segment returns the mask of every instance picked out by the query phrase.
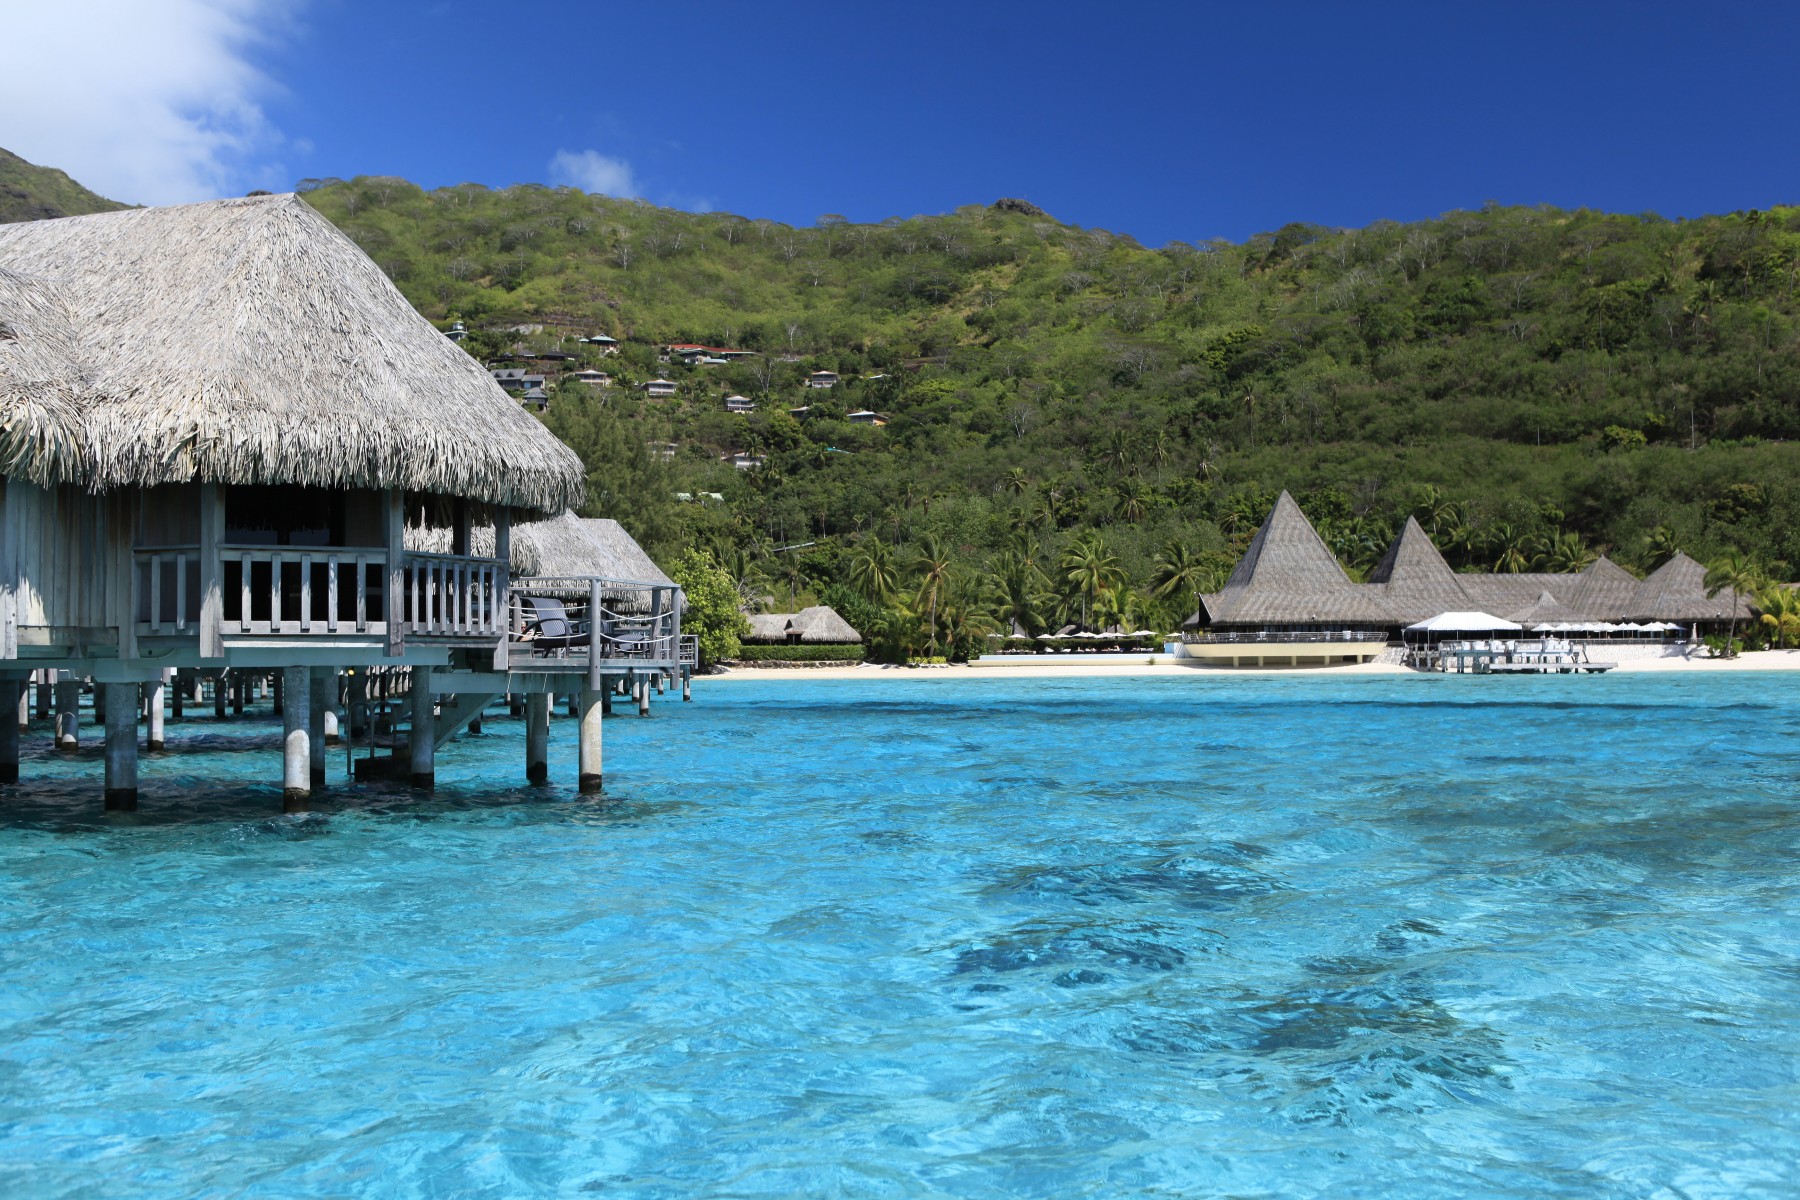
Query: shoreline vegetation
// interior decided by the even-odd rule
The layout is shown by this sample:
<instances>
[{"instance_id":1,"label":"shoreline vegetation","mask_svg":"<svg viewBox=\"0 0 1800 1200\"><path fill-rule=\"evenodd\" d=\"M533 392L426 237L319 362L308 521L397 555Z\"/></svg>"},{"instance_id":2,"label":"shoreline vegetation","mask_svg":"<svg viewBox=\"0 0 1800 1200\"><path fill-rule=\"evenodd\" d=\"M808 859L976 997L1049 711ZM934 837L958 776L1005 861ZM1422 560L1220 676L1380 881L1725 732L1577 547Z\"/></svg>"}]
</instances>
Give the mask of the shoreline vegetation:
<instances>
[{"instance_id":1,"label":"shoreline vegetation","mask_svg":"<svg viewBox=\"0 0 1800 1200\"><path fill-rule=\"evenodd\" d=\"M1131 677L1218 677L1275 679L1291 676L1393 677L1397 675L1442 678L1396 664L1376 663L1301 668L1201 667L1183 665L1164 655L1145 655L1144 661L1068 662L1033 662L1028 665L983 666L987 658L968 664L911 668L870 664L799 671L749 667L733 668L721 675L695 676L696 682L720 680L947 680L1067 679ZM1613 674L1800 671L1800 650L1769 650L1725 658L1659 658L1621 661Z\"/></svg>"}]
</instances>

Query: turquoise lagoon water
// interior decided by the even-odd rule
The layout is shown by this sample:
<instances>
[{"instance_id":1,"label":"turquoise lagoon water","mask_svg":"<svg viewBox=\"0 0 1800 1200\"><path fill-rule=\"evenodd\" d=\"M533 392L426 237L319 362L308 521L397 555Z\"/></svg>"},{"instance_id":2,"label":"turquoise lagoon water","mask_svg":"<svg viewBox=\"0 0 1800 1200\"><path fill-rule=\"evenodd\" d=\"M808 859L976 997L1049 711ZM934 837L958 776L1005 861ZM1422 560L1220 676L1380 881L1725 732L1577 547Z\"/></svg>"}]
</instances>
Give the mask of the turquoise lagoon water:
<instances>
[{"instance_id":1,"label":"turquoise lagoon water","mask_svg":"<svg viewBox=\"0 0 1800 1200\"><path fill-rule=\"evenodd\" d=\"M521 726L503 718L442 754L437 795L350 788L312 817L280 818L275 734L266 723L175 726L179 752L146 761L143 811L109 819L97 812L98 763L32 754L0 811L0 1192L8 1196L1083 1196L1795 1196L1800 1174L1799 676L1704 677L698 682L695 701L609 722L606 798L521 788ZM573 784L572 722L553 727L552 774Z\"/></svg>"}]
</instances>

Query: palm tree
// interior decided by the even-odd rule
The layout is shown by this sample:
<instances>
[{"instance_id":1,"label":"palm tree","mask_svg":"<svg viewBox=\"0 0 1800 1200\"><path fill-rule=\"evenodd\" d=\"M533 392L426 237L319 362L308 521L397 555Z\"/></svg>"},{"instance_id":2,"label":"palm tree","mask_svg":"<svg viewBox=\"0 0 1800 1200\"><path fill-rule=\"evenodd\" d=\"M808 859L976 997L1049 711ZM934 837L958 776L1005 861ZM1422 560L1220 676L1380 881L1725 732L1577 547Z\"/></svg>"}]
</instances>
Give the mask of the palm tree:
<instances>
[{"instance_id":1,"label":"palm tree","mask_svg":"<svg viewBox=\"0 0 1800 1200\"><path fill-rule=\"evenodd\" d=\"M1707 598L1716 597L1721 591L1731 594L1732 612L1726 643L1726 657L1735 656L1735 631L1742 595L1756 595L1765 582L1753 562L1735 550L1729 550L1721 558L1715 561L1707 571L1704 581Z\"/></svg>"},{"instance_id":2,"label":"palm tree","mask_svg":"<svg viewBox=\"0 0 1800 1200\"><path fill-rule=\"evenodd\" d=\"M1118 487L1116 509L1120 517L1128 523L1134 524L1143 519L1147 512L1152 494L1142 481L1133 478L1127 480Z\"/></svg>"},{"instance_id":3,"label":"palm tree","mask_svg":"<svg viewBox=\"0 0 1800 1200\"><path fill-rule=\"evenodd\" d=\"M1057 561L1066 581L1075 591L1081 602L1081 625L1088 626L1090 607L1104 594L1112 590L1122 582L1122 573L1116 557L1096 534L1091 533L1072 541Z\"/></svg>"},{"instance_id":4,"label":"palm tree","mask_svg":"<svg viewBox=\"0 0 1800 1200\"><path fill-rule=\"evenodd\" d=\"M1182 542L1172 538L1153 560L1151 580L1152 594L1165 599L1173 599L1177 596L1193 595L1196 612L1199 606L1199 595L1216 579L1217 569Z\"/></svg>"},{"instance_id":5,"label":"palm tree","mask_svg":"<svg viewBox=\"0 0 1800 1200\"><path fill-rule=\"evenodd\" d=\"M1049 580L1031 559L1021 551L1007 550L989 561L986 582L986 599L1001 622L1015 623L1028 635L1034 636L1047 625L1046 610L1057 598L1049 588Z\"/></svg>"},{"instance_id":6,"label":"palm tree","mask_svg":"<svg viewBox=\"0 0 1800 1200\"><path fill-rule=\"evenodd\" d=\"M928 606L931 654L937 654L937 612L940 601L949 581L952 565L949 551L935 534L928 534L921 543L912 563L913 570L920 574L918 593L919 602Z\"/></svg>"},{"instance_id":7,"label":"palm tree","mask_svg":"<svg viewBox=\"0 0 1800 1200\"><path fill-rule=\"evenodd\" d=\"M898 575L891 549L876 537L864 538L849 565L850 584L864 597L877 604L884 604L892 597L898 582Z\"/></svg>"},{"instance_id":8,"label":"palm tree","mask_svg":"<svg viewBox=\"0 0 1800 1200\"><path fill-rule=\"evenodd\" d=\"M1014 467L1005 472L1002 478L1002 489L1015 495L1023 494L1030 489L1031 482L1024 468Z\"/></svg>"},{"instance_id":9,"label":"palm tree","mask_svg":"<svg viewBox=\"0 0 1800 1200\"><path fill-rule=\"evenodd\" d=\"M1578 533L1564 531L1538 539L1536 552L1533 559L1533 568L1539 571L1559 574L1580 572L1596 560L1597 554L1583 543Z\"/></svg>"},{"instance_id":10,"label":"palm tree","mask_svg":"<svg viewBox=\"0 0 1800 1200\"><path fill-rule=\"evenodd\" d=\"M1667 524L1660 524L1643 538L1645 562L1648 569L1653 570L1662 566L1680 552L1680 548L1675 530Z\"/></svg>"},{"instance_id":11,"label":"palm tree","mask_svg":"<svg viewBox=\"0 0 1800 1200\"><path fill-rule=\"evenodd\" d=\"M1770 629L1778 648L1786 648L1790 639L1800 635L1800 594L1790 587L1773 584L1759 592L1757 603L1760 615L1760 623Z\"/></svg>"},{"instance_id":12,"label":"palm tree","mask_svg":"<svg viewBox=\"0 0 1800 1200\"><path fill-rule=\"evenodd\" d=\"M1494 570L1501 573L1521 573L1527 570L1529 563L1527 554L1531 539L1510 524L1502 522L1491 527L1488 531L1486 540L1489 548L1494 557Z\"/></svg>"}]
</instances>

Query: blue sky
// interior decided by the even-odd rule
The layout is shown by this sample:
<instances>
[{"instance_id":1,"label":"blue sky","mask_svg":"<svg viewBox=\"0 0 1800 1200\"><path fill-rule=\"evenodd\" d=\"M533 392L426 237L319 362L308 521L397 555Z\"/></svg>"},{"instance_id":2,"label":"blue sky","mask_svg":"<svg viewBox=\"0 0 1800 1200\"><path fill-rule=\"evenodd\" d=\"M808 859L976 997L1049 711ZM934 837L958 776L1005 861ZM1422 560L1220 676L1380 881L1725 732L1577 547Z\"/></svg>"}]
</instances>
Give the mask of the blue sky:
<instances>
[{"instance_id":1,"label":"blue sky","mask_svg":"<svg viewBox=\"0 0 1800 1200\"><path fill-rule=\"evenodd\" d=\"M137 0L63 0L49 16L32 0L0 0L0 15L43 24L40 41L80 37L100 94L67 113L25 101L36 62L59 63L21 36L0 47L0 144L123 199L154 203L290 185L303 176L397 174L422 183L553 181L806 225L827 211L869 221L1022 195L1067 221L1129 233L1146 242L1244 237L1298 219L1339 226L1428 216L1493 200L1689 215L1800 200L1791 93L1800 51L1800 7L1770 3L1470 3L1012 4L618 3L336 0L157 0L155 22L142 21Z\"/></svg>"}]
</instances>

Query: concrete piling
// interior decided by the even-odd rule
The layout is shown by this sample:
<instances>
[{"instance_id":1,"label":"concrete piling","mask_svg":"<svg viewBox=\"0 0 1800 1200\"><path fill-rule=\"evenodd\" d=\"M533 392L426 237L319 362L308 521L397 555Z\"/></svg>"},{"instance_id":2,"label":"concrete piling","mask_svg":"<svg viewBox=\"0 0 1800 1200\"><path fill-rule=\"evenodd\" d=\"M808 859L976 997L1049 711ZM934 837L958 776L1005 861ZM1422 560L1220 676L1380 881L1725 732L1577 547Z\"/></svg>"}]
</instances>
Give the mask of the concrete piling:
<instances>
[{"instance_id":1,"label":"concrete piling","mask_svg":"<svg viewBox=\"0 0 1800 1200\"><path fill-rule=\"evenodd\" d=\"M158 678L142 685L146 700L147 715L146 730L146 749L151 752L161 752L165 745L165 697L167 673L165 669Z\"/></svg>"},{"instance_id":2,"label":"concrete piling","mask_svg":"<svg viewBox=\"0 0 1800 1200\"><path fill-rule=\"evenodd\" d=\"M97 684L97 696L101 696L106 717L104 751L105 773L104 808L109 811L134 811L138 806L138 747L137 743L138 685L127 683Z\"/></svg>"},{"instance_id":3,"label":"concrete piling","mask_svg":"<svg viewBox=\"0 0 1800 1200\"><path fill-rule=\"evenodd\" d=\"M288 813L307 811L310 807L313 776L310 732L307 723L310 704L310 667L289 667L284 669L283 756L283 810Z\"/></svg>"},{"instance_id":4,"label":"concrete piling","mask_svg":"<svg viewBox=\"0 0 1800 1200\"><path fill-rule=\"evenodd\" d=\"M19 778L20 744L20 726L22 722L0 721L0 784L14 784ZM22 715L25 711L23 703L25 685L20 680L13 678L0 679L0 705L10 700L19 706Z\"/></svg>"},{"instance_id":5,"label":"concrete piling","mask_svg":"<svg viewBox=\"0 0 1800 1200\"><path fill-rule=\"evenodd\" d=\"M435 724L435 700L430 687L431 672L425 668L414 667L411 694L411 728L410 733L411 783L414 788L429 789L434 788Z\"/></svg>"},{"instance_id":6,"label":"concrete piling","mask_svg":"<svg viewBox=\"0 0 1800 1200\"><path fill-rule=\"evenodd\" d=\"M325 713L327 709L327 692L333 675L329 668L312 667L309 671L306 713L309 744L311 785L315 791L323 789L326 781L325 728Z\"/></svg>"},{"instance_id":7,"label":"concrete piling","mask_svg":"<svg viewBox=\"0 0 1800 1200\"><path fill-rule=\"evenodd\" d=\"M525 695L526 748L526 776L529 784L544 785L548 780L547 754L551 696L547 693L536 692Z\"/></svg>"},{"instance_id":8,"label":"concrete piling","mask_svg":"<svg viewBox=\"0 0 1800 1200\"><path fill-rule=\"evenodd\" d=\"M581 794L599 794L602 790L603 711L602 704L602 689L584 688L580 694L580 721L578 739L578 789Z\"/></svg>"},{"instance_id":9,"label":"concrete piling","mask_svg":"<svg viewBox=\"0 0 1800 1200\"><path fill-rule=\"evenodd\" d=\"M55 746L58 751L73 753L79 749L78 721L81 684L67 671L57 672L55 688L56 713Z\"/></svg>"}]
</instances>

